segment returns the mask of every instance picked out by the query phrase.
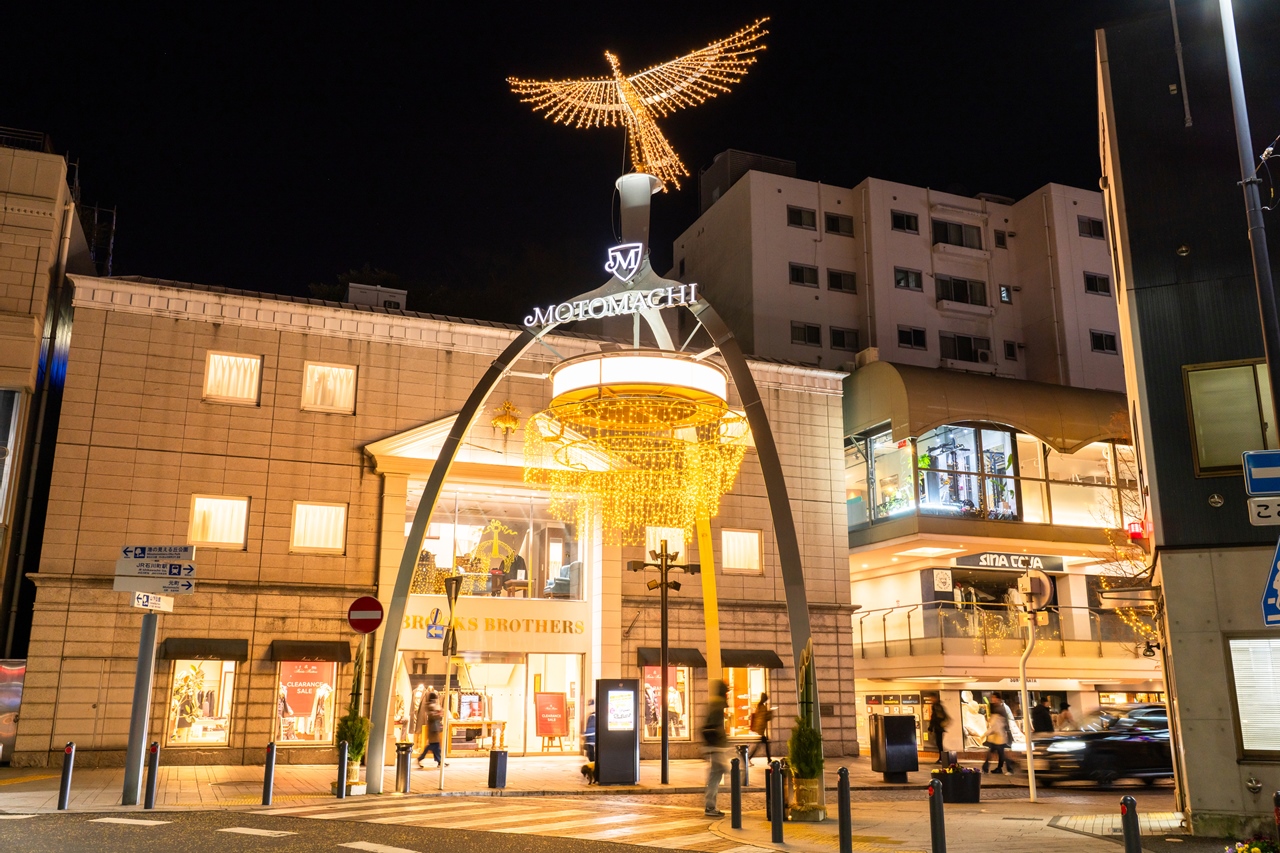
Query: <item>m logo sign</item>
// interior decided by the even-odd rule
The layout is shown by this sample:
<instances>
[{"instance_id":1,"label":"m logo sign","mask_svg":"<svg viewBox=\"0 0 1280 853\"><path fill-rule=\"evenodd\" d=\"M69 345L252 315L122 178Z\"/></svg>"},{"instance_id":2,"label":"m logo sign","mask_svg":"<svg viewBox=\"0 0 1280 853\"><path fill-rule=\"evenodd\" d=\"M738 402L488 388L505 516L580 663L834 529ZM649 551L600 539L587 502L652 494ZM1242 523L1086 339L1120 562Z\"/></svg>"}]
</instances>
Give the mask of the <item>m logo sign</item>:
<instances>
[{"instance_id":1,"label":"m logo sign","mask_svg":"<svg viewBox=\"0 0 1280 853\"><path fill-rule=\"evenodd\" d=\"M643 245L639 243L630 243L612 247L608 251L608 261L605 266L605 270L624 282L629 281L637 272L642 259L641 254Z\"/></svg>"}]
</instances>

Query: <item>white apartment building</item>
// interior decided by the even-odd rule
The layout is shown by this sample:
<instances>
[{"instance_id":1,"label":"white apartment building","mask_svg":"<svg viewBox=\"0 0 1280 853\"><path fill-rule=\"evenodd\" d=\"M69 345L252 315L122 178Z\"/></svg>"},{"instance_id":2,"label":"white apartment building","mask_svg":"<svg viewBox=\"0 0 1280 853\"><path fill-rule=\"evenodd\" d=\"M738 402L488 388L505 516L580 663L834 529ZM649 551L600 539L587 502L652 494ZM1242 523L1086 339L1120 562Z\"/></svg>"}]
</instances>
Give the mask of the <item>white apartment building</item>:
<instances>
[{"instance_id":1,"label":"white apartment building","mask_svg":"<svg viewBox=\"0 0 1280 853\"><path fill-rule=\"evenodd\" d=\"M1018 577L1031 567L1047 572L1055 588L1030 666L1031 691L1082 712L1102 703L1163 699L1161 668L1144 643L1142 612L1121 608L1103 594L1128 526L1143 530L1138 467L1131 446L1111 263L1100 193L1050 183L1020 201L988 195L971 198L869 177L851 189L796 179L793 164L730 151L702 174L703 215L674 242L672 277L696 283L756 357L848 369L844 392L847 516L855 667L853 676L859 725L876 713L914 713L924 742L932 706L942 702L961 725L950 727L947 749L979 748L985 724L981 708L993 692L1015 693L1023 636L1016 610Z\"/></svg>"},{"instance_id":2,"label":"white apartment building","mask_svg":"<svg viewBox=\"0 0 1280 853\"><path fill-rule=\"evenodd\" d=\"M867 348L879 352L862 357L925 367L941 367L1078 387L1123 391L1123 369L1116 342L1118 324L1100 193L1050 183L1020 201L984 194L971 198L873 178L847 189L754 169L733 180L741 152L724 152L704 174L704 203L715 200L673 244L673 278L700 283L703 293L731 323L747 351L759 356L835 368Z\"/></svg>"}]
</instances>

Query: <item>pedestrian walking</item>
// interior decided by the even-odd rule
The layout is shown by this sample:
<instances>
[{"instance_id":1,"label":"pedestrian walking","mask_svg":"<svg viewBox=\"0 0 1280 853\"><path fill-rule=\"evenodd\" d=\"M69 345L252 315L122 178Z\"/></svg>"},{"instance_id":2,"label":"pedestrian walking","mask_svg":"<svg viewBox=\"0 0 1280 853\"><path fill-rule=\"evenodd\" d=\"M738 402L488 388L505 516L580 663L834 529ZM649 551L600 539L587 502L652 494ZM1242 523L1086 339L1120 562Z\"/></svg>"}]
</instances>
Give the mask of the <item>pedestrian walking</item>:
<instances>
[{"instance_id":1,"label":"pedestrian walking","mask_svg":"<svg viewBox=\"0 0 1280 853\"><path fill-rule=\"evenodd\" d=\"M1064 702L1061 706L1059 711L1057 723L1057 729L1061 731L1066 731L1075 730L1076 726L1073 714L1070 709L1071 707L1069 703Z\"/></svg>"},{"instance_id":2,"label":"pedestrian walking","mask_svg":"<svg viewBox=\"0 0 1280 853\"><path fill-rule=\"evenodd\" d=\"M997 774L1005 774L1005 751L1011 739L1011 730L1002 699L999 693L992 693L990 700L990 707L984 741L988 750L982 768L983 773L993 772ZM990 759L994 755L998 761L994 770L989 770Z\"/></svg>"},{"instance_id":3,"label":"pedestrian walking","mask_svg":"<svg viewBox=\"0 0 1280 853\"><path fill-rule=\"evenodd\" d=\"M417 761L419 767L426 767L425 760L429 751L435 759L437 767L442 764L441 744L444 727L444 716L439 701L438 694L432 689L428 693L420 708L421 720L418 725L425 725L427 732L427 743Z\"/></svg>"},{"instance_id":4,"label":"pedestrian walking","mask_svg":"<svg viewBox=\"0 0 1280 853\"><path fill-rule=\"evenodd\" d=\"M1032 733L1051 733L1055 730L1052 712L1049 706L1049 696L1042 696L1038 704L1032 708L1030 713Z\"/></svg>"},{"instance_id":5,"label":"pedestrian walking","mask_svg":"<svg viewBox=\"0 0 1280 853\"><path fill-rule=\"evenodd\" d=\"M584 726L583 737L583 741L586 757L588 762L596 762L596 731L597 721L595 708L593 699L589 699L587 705L589 712Z\"/></svg>"},{"instance_id":6,"label":"pedestrian walking","mask_svg":"<svg viewBox=\"0 0 1280 853\"><path fill-rule=\"evenodd\" d=\"M728 743L725 727L725 717L727 706L728 686L722 681L716 681L713 686L711 699L708 704L707 718L702 730L703 739L708 763L708 772L705 790L705 815L709 817L721 817L725 814L718 808L717 798L720 784L729 767L727 759Z\"/></svg>"},{"instance_id":7,"label":"pedestrian walking","mask_svg":"<svg viewBox=\"0 0 1280 853\"><path fill-rule=\"evenodd\" d=\"M930 705L931 713L928 727L938 751L938 758L935 764L945 764L945 754L943 742L946 729L946 725L950 718L940 698Z\"/></svg>"},{"instance_id":8,"label":"pedestrian walking","mask_svg":"<svg viewBox=\"0 0 1280 853\"><path fill-rule=\"evenodd\" d=\"M767 763L771 763L771 756L770 741L768 735L770 722L773 718L774 712L769 706L769 698L767 693L761 693L760 698L752 714L750 724L751 731L759 736L760 740L752 748L747 759L748 765L762 744L765 751Z\"/></svg>"}]
</instances>

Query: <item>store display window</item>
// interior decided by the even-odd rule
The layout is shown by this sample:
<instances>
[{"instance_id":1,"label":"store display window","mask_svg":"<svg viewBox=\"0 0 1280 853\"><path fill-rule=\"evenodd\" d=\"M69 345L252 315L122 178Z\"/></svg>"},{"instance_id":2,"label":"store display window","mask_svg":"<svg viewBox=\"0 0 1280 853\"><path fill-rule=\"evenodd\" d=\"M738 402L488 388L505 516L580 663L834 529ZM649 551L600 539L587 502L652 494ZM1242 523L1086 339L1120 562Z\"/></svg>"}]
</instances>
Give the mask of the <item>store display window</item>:
<instances>
[{"instance_id":1,"label":"store display window","mask_svg":"<svg viewBox=\"0 0 1280 853\"><path fill-rule=\"evenodd\" d=\"M691 706L690 701L691 668L687 666L669 666L667 700L668 710L669 740L691 741L693 727L690 723ZM644 666L643 670L644 680L643 714L644 720L643 739L647 741L661 740L661 666Z\"/></svg>"},{"instance_id":2,"label":"store display window","mask_svg":"<svg viewBox=\"0 0 1280 853\"><path fill-rule=\"evenodd\" d=\"M728 738L749 738L755 736L750 727L752 713L762 694L768 692L767 683L768 670L762 667L728 667L723 670L723 678L728 687L729 715L726 726Z\"/></svg>"},{"instance_id":3,"label":"store display window","mask_svg":"<svg viewBox=\"0 0 1280 853\"><path fill-rule=\"evenodd\" d=\"M334 739L337 663L328 661L281 661L279 665L279 674L277 687L276 742L285 745L331 745Z\"/></svg>"},{"instance_id":4,"label":"store display window","mask_svg":"<svg viewBox=\"0 0 1280 853\"><path fill-rule=\"evenodd\" d=\"M174 664L170 694L170 707L165 746L195 746L226 745L229 741L232 707L234 695L235 662L219 660L176 660Z\"/></svg>"}]
</instances>

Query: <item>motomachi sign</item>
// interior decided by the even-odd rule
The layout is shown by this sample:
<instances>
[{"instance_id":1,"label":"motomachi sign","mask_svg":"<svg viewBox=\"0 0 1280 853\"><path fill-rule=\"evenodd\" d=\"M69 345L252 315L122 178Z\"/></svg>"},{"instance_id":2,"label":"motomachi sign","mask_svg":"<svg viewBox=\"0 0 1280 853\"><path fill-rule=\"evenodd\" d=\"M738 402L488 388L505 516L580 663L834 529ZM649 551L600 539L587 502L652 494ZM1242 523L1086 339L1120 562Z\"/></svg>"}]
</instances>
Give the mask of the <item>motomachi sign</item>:
<instances>
[{"instance_id":1,"label":"motomachi sign","mask_svg":"<svg viewBox=\"0 0 1280 853\"><path fill-rule=\"evenodd\" d=\"M661 308L693 305L697 300L697 283L646 290L621 292L609 296L550 305L544 309L535 308L532 314L524 317L524 326L537 327L579 320L593 319L634 314L649 308Z\"/></svg>"}]
</instances>

